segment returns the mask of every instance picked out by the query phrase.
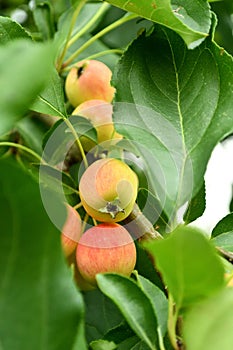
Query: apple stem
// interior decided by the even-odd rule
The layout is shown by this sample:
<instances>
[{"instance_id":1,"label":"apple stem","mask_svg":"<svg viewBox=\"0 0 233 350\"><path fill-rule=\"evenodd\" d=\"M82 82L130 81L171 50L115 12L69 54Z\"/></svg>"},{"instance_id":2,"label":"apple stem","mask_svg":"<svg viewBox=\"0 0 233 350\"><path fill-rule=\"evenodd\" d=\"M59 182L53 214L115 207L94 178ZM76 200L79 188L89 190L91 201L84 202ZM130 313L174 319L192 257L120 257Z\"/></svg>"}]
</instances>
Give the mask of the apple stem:
<instances>
[{"instance_id":1,"label":"apple stem","mask_svg":"<svg viewBox=\"0 0 233 350\"><path fill-rule=\"evenodd\" d=\"M77 133L72 124L69 120L70 119L64 118L63 119L64 121L71 131L74 137L78 147L79 147L80 151L84 164L85 168L88 168L88 164L86 156L83 148Z\"/></svg>"},{"instance_id":2,"label":"apple stem","mask_svg":"<svg viewBox=\"0 0 233 350\"><path fill-rule=\"evenodd\" d=\"M85 230L85 228L89 217L90 216L86 213L82 223L82 234Z\"/></svg>"},{"instance_id":3,"label":"apple stem","mask_svg":"<svg viewBox=\"0 0 233 350\"><path fill-rule=\"evenodd\" d=\"M29 148L23 145L17 143L11 142L0 142L0 146L8 146L20 149L23 151L27 152L27 153L32 155L35 158L41 163L42 163L46 164L40 156L41 155L39 155L35 152Z\"/></svg>"},{"instance_id":4,"label":"apple stem","mask_svg":"<svg viewBox=\"0 0 233 350\"><path fill-rule=\"evenodd\" d=\"M83 203L81 202L72 207L75 209L75 210L80 208L84 205L81 204Z\"/></svg>"},{"instance_id":5,"label":"apple stem","mask_svg":"<svg viewBox=\"0 0 233 350\"><path fill-rule=\"evenodd\" d=\"M84 58L83 60L90 60L95 59L101 57L105 55L112 54L117 54L122 55L124 52L124 50L118 49L108 49L110 50L106 50L99 52L98 52L94 54ZM68 71L74 66L76 65L74 64L73 64L69 66L64 68L63 71L64 72Z\"/></svg>"},{"instance_id":6,"label":"apple stem","mask_svg":"<svg viewBox=\"0 0 233 350\"><path fill-rule=\"evenodd\" d=\"M99 9L89 22L79 31L70 39L67 45L67 49L73 44L84 34L89 30L92 26L104 13L110 6L109 4L105 3L103 3Z\"/></svg>"},{"instance_id":7,"label":"apple stem","mask_svg":"<svg viewBox=\"0 0 233 350\"><path fill-rule=\"evenodd\" d=\"M92 217L92 220L94 224L94 226L97 226L98 225L96 220Z\"/></svg>"},{"instance_id":8,"label":"apple stem","mask_svg":"<svg viewBox=\"0 0 233 350\"><path fill-rule=\"evenodd\" d=\"M74 12L71 20L71 24L69 30L66 40L66 41L61 54L58 59L57 64L57 70L59 73L62 67L62 63L64 59L66 53L69 46L69 41L73 31L77 18L81 10L85 4L86 2L86 0L81 0L78 4L78 5Z\"/></svg>"},{"instance_id":9,"label":"apple stem","mask_svg":"<svg viewBox=\"0 0 233 350\"><path fill-rule=\"evenodd\" d=\"M106 34L112 30L129 21L138 17L139 16L135 14L131 14L129 15L125 15L121 18L103 29L88 40L77 50L71 55L63 65L62 67L65 68L86 49L93 43L98 39Z\"/></svg>"}]
</instances>

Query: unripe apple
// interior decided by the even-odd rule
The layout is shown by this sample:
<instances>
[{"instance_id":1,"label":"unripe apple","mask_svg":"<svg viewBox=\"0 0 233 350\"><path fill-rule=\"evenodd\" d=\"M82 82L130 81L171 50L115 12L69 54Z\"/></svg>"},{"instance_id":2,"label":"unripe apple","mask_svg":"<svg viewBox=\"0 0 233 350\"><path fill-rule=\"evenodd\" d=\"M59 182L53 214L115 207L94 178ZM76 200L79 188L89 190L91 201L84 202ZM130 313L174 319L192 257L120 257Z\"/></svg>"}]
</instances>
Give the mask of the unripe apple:
<instances>
[{"instance_id":1,"label":"unripe apple","mask_svg":"<svg viewBox=\"0 0 233 350\"><path fill-rule=\"evenodd\" d=\"M137 196L138 186L138 180L137 176L128 165L118 159L110 158L106 158L95 161L87 168L80 179L79 187L80 199L87 213L95 219L102 222L116 222L121 221L127 217L131 213Z\"/></svg>"},{"instance_id":2,"label":"unripe apple","mask_svg":"<svg viewBox=\"0 0 233 350\"><path fill-rule=\"evenodd\" d=\"M75 250L77 246L77 244L81 236L82 231L82 227L81 220L79 213L71 206L67 204L66 206L67 208L67 217L62 229L61 236L61 242L64 253L66 257L70 256Z\"/></svg>"},{"instance_id":3,"label":"unripe apple","mask_svg":"<svg viewBox=\"0 0 233 350\"><path fill-rule=\"evenodd\" d=\"M111 102L114 96L115 90L110 84L112 73L110 69L103 63L99 61L95 60L87 60L78 62L70 71L67 76L65 84L65 89L67 97L71 104L75 107L85 101L94 99L98 99L106 101Z\"/></svg>"},{"instance_id":4,"label":"unripe apple","mask_svg":"<svg viewBox=\"0 0 233 350\"><path fill-rule=\"evenodd\" d=\"M96 130L97 134L97 140L99 144L105 141L112 140L118 140L122 139L122 135L121 135L115 131L112 119L113 108L111 104L102 100L98 100L89 100L82 103L76 107L72 114L81 116L89 120L92 124ZM86 140L82 141L85 150L85 141Z\"/></svg>"},{"instance_id":5,"label":"unripe apple","mask_svg":"<svg viewBox=\"0 0 233 350\"><path fill-rule=\"evenodd\" d=\"M86 281L92 284L96 284L95 278L96 274L109 272L122 274L126 276L130 276L136 264L136 250L134 242L132 238L126 229L118 224L114 223L102 223L87 230L80 239L77 247L76 254L77 265L81 274Z\"/></svg>"}]
</instances>

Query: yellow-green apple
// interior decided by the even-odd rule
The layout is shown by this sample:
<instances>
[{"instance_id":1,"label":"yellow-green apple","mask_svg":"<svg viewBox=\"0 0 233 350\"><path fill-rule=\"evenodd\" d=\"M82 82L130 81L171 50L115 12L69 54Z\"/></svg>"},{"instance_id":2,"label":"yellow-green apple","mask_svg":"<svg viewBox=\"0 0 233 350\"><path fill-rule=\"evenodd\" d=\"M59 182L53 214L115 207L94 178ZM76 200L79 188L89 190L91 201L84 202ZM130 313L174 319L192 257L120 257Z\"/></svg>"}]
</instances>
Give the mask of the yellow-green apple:
<instances>
[{"instance_id":1,"label":"yellow-green apple","mask_svg":"<svg viewBox=\"0 0 233 350\"><path fill-rule=\"evenodd\" d=\"M72 114L81 116L89 120L92 124L96 130L97 134L97 138L98 144L102 143L102 142L110 140L114 141L122 139L122 135L116 132L113 124L112 117L113 109L112 105L108 102L101 100L93 99L95 100L89 100L82 103L76 107ZM83 136L81 141L85 150L89 150L89 142L87 147L85 147L86 142Z\"/></svg>"},{"instance_id":2,"label":"yellow-green apple","mask_svg":"<svg viewBox=\"0 0 233 350\"><path fill-rule=\"evenodd\" d=\"M137 197L138 187L138 178L134 171L126 164L120 160L112 158L106 158L95 161L87 168L81 177L79 185L80 199L87 213L95 219L102 222L116 222L121 221L127 217L131 212Z\"/></svg>"},{"instance_id":3,"label":"yellow-green apple","mask_svg":"<svg viewBox=\"0 0 233 350\"><path fill-rule=\"evenodd\" d=\"M65 89L67 97L71 104L75 107L85 101L93 99L98 99L106 101L111 102L114 96L115 90L110 84L112 73L110 69L103 63L99 61L95 60L85 60L79 62L72 67L67 76L65 83Z\"/></svg>"},{"instance_id":4,"label":"yellow-green apple","mask_svg":"<svg viewBox=\"0 0 233 350\"><path fill-rule=\"evenodd\" d=\"M78 241L81 236L82 230L82 226L81 219L79 214L73 207L68 204L66 204L67 212L67 217L65 222L62 228L61 237L61 242L64 253L66 257L70 256L75 250L77 246Z\"/></svg>"},{"instance_id":5,"label":"yellow-green apple","mask_svg":"<svg viewBox=\"0 0 233 350\"><path fill-rule=\"evenodd\" d=\"M102 223L87 230L82 236L79 241L76 252L76 257L78 269L80 273L87 282L94 285L96 284L95 274L109 272L122 274L126 276L130 276L136 264L136 250L134 242L127 230L122 226L116 223Z\"/></svg>"}]
</instances>

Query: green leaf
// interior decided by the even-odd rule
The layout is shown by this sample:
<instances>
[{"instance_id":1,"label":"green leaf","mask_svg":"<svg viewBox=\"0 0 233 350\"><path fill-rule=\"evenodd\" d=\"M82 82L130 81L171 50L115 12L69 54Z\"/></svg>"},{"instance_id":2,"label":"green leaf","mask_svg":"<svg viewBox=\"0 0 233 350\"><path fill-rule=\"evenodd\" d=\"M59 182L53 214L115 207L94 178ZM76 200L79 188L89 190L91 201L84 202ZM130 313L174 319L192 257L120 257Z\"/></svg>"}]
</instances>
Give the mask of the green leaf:
<instances>
[{"instance_id":1,"label":"green leaf","mask_svg":"<svg viewBox=\"0 0 233 350\"><path fill-rule=\"evenodd\" d=\"M205 193L205 184L204 182L202 186L196 195L192 198L185 213L183 218L186 225L193 221L200 217L204 213L206 206Z\"/></svg>"},{"instance_id":2,"label":"green leaf","mask_svg":"<svg viewBox=\"0 0 233 350\"><path fill-rule=\"evenodd\" d=\"M88 343L92 341L97 340L104 337L105 334L113 328L119 325L122 321L122 317L120 313L112 301L103 294L98 290L89 291L84 294L84 299L86 307L86 336ZM105 340L111 340L116 341L108 338Z\"/></svg>"},{"instance_id":3,"label":"green leaf","mask_svg":"<svg viewBox=\"0 0 233 350\"><path fill-rule=\"evenodd\" d=\"M11 19L7 17L4 17L0 16L0 36L1 40L0 41L0 45L4 45L13 40L23 38L27 39L31 39L30 35L29 34L22 26Z\"/></svg>"},{"instance_id":4,"label":"green leaf","mask_svg":"<svg viewBox=\"0 0 233 350\"><path fill-rule=\"evenodd\" d=\"M42 350L46 349L57 350L72 349L74 343L78 340L84 344L82 350L86 348L81 330L84 316L84 307L81 295L76 288L72 280L72 275L66 264L61 248L59 232L48 218L42 203L38 186L14 161L6 161L0 160L0 200L1 224L0 269L0 312L2 316L0 320L0 332L1 346L6 349ZM65 220L65 206L58 201L56 196L50 192L50 204L56 216L56 224L61 227Z\"/></svg>"},{"instance_id":5,"label":"green leaf","mask_svg":"<svg viewBox=\"0 0 233 350\"><path fill-rule=\"evenodd\" d=\"M55 116L64 117L66 117L66 110L65 105L63 85L62 84L61 79L55 69L53 69L53 71L50 77L46 87L38 97L35 102L31 108L31 109L36 111L40 113L47 114Z\"/></svg>"},{"instance_id":6,"label":"green leaf","mask_svg":"<svg viewBox=\"0 0 233 350\"><path fill-rule=\"evenodd\" d=\"M39 31L42 35L44 41L45 40L52 39L55 31L53 18L51 6L49 2L42 2L35 6L33 10L33 17L36 25Z\"/></svg>"},{"instance_id":7,"label":"green leaf","mask_svg":"<svg viewBox=\"0 0 233 350\"><path fill-rule=\"evenodd\" d=\"M233 230L229 232L225 232L218 235L212 239L211 240L215 246L216 246L228 251L233 252Z\"/></svg>"},{"instance_id":8,"label":"green leaf","mask_svg":"<svg viewBox=\"0 0 233 350\"><path fill-rule=\"evenodd\" d=\"M134 0L130 1L120 0L106 0L111 4L127 11L135 13L154 22L161 24L173 30L179 34L190 48L197 46L207 35L210 29L211 17L211 13L207 1L201 0L189 2L184 0L179 1L159 0Z\"/></svg>"},{"instance_id":9,"label":"green leaf","mask_svg":"<svg viewBox=\"0 0 233 350\"><path fill-rule=\"evenodd\" d=\"M94 342L90 343L90 349L95 350L112 350L117 349L117 347L115 343L114 342L110 342L105 340L98 340L96 341L92 341Z\"/></svg>"},{"instance_id":10,"label":"green leaf","mask_svg":"<svg viewBox=\"0 0 233 350\"><path fill-rule=\"evenodd\" d=\"M232 310L233 306L233 288L228 288L223 290L215 296L196 306L188 313L184 320L184 339L187 349L188 350L198 350L202 349L209 350L218 350L222 349L227 350L232 350L233 336L232 330L233 318Z\"/></svg>"},{"instance_id":11,"label":"green leaf","mask_svg":"<svg viewBox=\"0 0 233 350\"><path fill-rule=\"evenodd\" d=\"M230 213L218 222L214 228L212 232L212 237L215 237L223 233L230 232L228 231L233 231L233 213Z\"/></svg>"},{"instance_id":12,"label":"green leaf","mask_svg":"<svg viewBox=\"0 0 233 350\"><path fill-rule=\"evenodd\" d=\"M193 197L201 188L208 160L215 145L227 135L233 132L233 119L232 115L233 103L233 90L228 87L233 85L233 59L208 38L203 44L194 50L188 50L178 35L167 29L157 26L154 32L149 36L142 35L131 44L119 63L114 75L113 82L117 90L115 98L113 119L118 132L134 142L144 160L146 167L145 173L154 195L159 198L166 213L169 217L182 205Z\"/></svg>"},{"instance_id":13,"label":"green leaf","mask_svg":"<svg viewBox=\"0 0 233 350\"><path fill-rule=\"evenodd\" d=\"M122 276L114 274L99 274L97 277L97 282L100 290L114 302L122 313L129 325L141 340L142 340L153 350L158 349L157 322L151 303L147 297L134 281Z\"/></svg>"},{"instance_id":14,"label":"green leaf","mask_svg":"<svg viewBox=\"0 0 233 350\"><path fill-rule=\"evenodd\" d=\"M0 119L0 134L3 134L9 131L19 119L23 117L25 112L29 109L36 97L44 87L49 78L53 68L52 64L53 58L53 50L51 45L40 44L36 44L27 40L21 40L13 41L6 45L0 47L0 88L1 92L0 97L1 114Z\"/></svg>"},{"instance_id":15,"label":"green leaf","mask_svg":"<svg viewBox=\"0 0 233 350\"><path fill-rule=\"evenodd\" d=\"M214 247L201 232L193 228L181 226L171 233L167 239L146 243L145 246L155 259L157 267L160 271L165 284L172 295L176 303L178 308L189 306L214 293L224 286L224 268L218 255Z\"/></svg>"},{"instance_id":16,"label":"green leaf","mask_svg":"<svg viewBox=\"0 0 233 350\"><path fill-rule=\"evenodd\" d=\"M22 138L23 138L25 144L39 154L43 153L42 152L42 143L44 136L44 135L47 131L47 129L45 125L36 118L30 118L27 116L19 121L15 126L15 130L17 130Z\"/></svg>"},{"instance_id":17,"label":"green leaf","mask_svg":"<svg viewBox=\"0 0 233 350\"><path fill-rule=\"evenodd\" d=\"M77 193L77 190L75 184L73 180L69 175L64 172L58 170L48 165L44 165L42 164L38 165L34 164L34 167L39 170L40 174L40 182L45 186L58 193L59 194L60 192L65 194L68 195L73 193Z\"/></svg>"},{"instance_id":18,"label":"green leaf","mask_svg":"<svg viewBox=\"0 0 233 350\"><path fill-rule=\"evenodd\" d=\"M151 302L153 309L157 319L158 325L160 328L162 335L164 336L167 330L168 308L168 302L166 297L164 293L155 285L147 279L142 276L138 275L136 275L137 281L139 286L142 290L147 296Z\"/></svg>"}]
</instances>

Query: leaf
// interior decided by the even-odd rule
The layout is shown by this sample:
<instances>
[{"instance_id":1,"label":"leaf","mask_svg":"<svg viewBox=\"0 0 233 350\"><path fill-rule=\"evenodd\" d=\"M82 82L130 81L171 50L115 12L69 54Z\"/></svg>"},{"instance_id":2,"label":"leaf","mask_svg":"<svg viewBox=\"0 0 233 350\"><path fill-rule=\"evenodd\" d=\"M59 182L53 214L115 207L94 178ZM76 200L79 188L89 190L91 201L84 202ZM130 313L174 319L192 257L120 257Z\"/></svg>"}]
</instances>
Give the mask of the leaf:
<instances>
[{"instance_id":1,"label":"leaf","mask_svg":"<svg viewBox=\"0 0 233 350\"><path fill-rule=\"evenodd\" d=\"M44 41L45 40L52 39L55 31L52 13L51 4L48 2L41 3L37 4L33 10L33 17L36 25L39 31L42 35Z\"/></svg>"},{"instance_id":2,"label":"leaf","mask_svg":"<svg viewBox=\"0 0 233 350\"><path fill-rule=\"evenodd\" d=\"M184 321L184 327L183 331L184 335L184 339L187 350L198 350L202 349L209 350L218 350L222 349L227 350L232 350L233 336L232 330L233 318L232 310L233 306L233 288L228 288L223 290L212 298L209 299L199 305L197 305L192 309L188 313Z\"/></svg>"},{"instance_id":3,"label":"leaf","mask_svg":"<svg viewBox=\"0 0 233 350\"><path fill-rule=\"evenodd\" d=\"M43 149L44 151L43 156L47 162L51 165L55 165L64 160L70 153L74 160L82 160L79 148L78 147L75 142L75 139L73 134L69 128L65 120L58 120L50 129L45 135L43 142ZM91 123L85 118L74 115L70 116L68 121L72 126L77 133L81 144L83 140L82 137L84 134L86 139L87 138L97 144L97 135L96 131Z\"/></svg>"},{"instance_id":4,"label":"leaf","mask_svg":"<svg viewBox=\"0 0 233 350\"><path fill-rule=\"evenodd\" d=\"M214 247L200 231L190 227L180 226L170 234L168 238L160 241L156 241L144 244L148 250L156 260L156 264L169 291L172 295L176 303L178 308L189 306L207 297L221 289L224 284L224 268L218 255Z\"/></svg>"},{"instance_id":5,"label":"leaf","mask_svg":"<svg viewBox=\"0 0 233 350\"><path fill-rule=\"evenodd\" d=\"M66 117L66 110L65 106L63 86L60 78L56 70L54 68L53 71L50 77L46 87L38 97L35 102L31 108L31 109L36 111L40 113L47 114L55 116L64 117L62 118Z\"/></svg>"},{"instance_id":6,"label":"leaf","mask_svg":"<svg viewBox=\"0 0 233 350\"><path fill-rule=\"evenodd\" d=\"M1 225L0 268L0 334L1 344L4 349L42 350L46 349L57 350L71 349L78 338L80 342L83 335L80 331L83 323L84 307L81 295L76 288L72 280L72 275L66 264L61 248L59 232L48 218L42 203L38 186L14 161L6 161L0 160L0 200ZM65 218L65 206L59 202L54 194L50 191L50 204L56 215L57 224L63 225ZM86 345L81 348L86 350Z\"/></svg>"},{"instance_id":7,"label":"leaf","mask_svg":"<svg viewBox=\"0 0 233 350\"><path fill-rule=\"evenodd\" d=\"M86 307L86 336L88 343L92 341L97 340L104 337L104 336L108 331L117 326L122 322L122 317L120 313L116 307L109 298L108 298L98 290L95 290L84 293L84 299ZM105 339L108 340L113 340L111 339Z\"/></svg>"},{"instance_id":8,"label":"leaf","mask_svg":"<svg viewBox=\"0 0 233 350\"><path fill-rule=\"evenodd\" d=\"M63 47L63 45L64 45L70 29L70 25L74 11L75 7L70 7L67 11L63 12L58 21L58 29L55 35L55 42L59 47ZM102 4L100 3L88 3L84 6L83 6L75 23L72 33L72 37L80 31L84 26L88 24L96 13L100 8ZM89 28L89 32L94 30L96 26L97 26L99 22L97 21Z\"/></svg>"},{"instance_id":9,"label":"leaf","mask_svg":"<svg viewBox=\"0 0 233 350\"><path fill-rule=\"evenodd\" d=\"M233 213L230 213L218 222L216 226L214 228L212 232L212 237L215 237L223 233L230 232L228 231L233 231Z\"/></svg>"},{"instance_id":10,"label":"leaf","mask_svg":"<svg viewBox=\"0 0 233 350\"><path fill-rule=\"evenodd\" d=\"M44 135L47 130L45 125L37 119L35 118L30 118L27 116L19 121L15 126L15 131L16 129L24 140L24 143L39 154L43 153L42 152L42 142Z\"/></svg>"},{"instance_id":11,"label":"leaf","mask_svg":"<svg viewBox=\"0 0 233 350\"><path fill-rule=\"evenodd\" d=\"M164 293L155 285L147 279L142 276L138 275L136 275L137 281L139 286L147 296L151 302L153 309L157 319L158 325L160 327L162 335L164 336L167 330L168 308L168 303L167 298L166 298Z\"/></svg>"},{"instance_id":12,"label":"leaf","mask_svg":"<svg viewBox=\"0 0 233 350\"><path fill-rule=\"evenodd\" d=\"M117 347L115 343L114 342L110 342L105 340L98 340L96 341L92 341L94 342L90 343L90 349L95 350L113 350L117 349Z\"/></svg>"},{"instance_id":13,"label":"leaf","mask_svg":"<svg viewBox=\"0 0 233 350\"><path fill-rule=\"evenodd\" d=\"M233 230L229 232L225 232L218 235L212 239L211 240L215 246L216 246L228 251L233 252Z\"/></svg>"},{"instance_id":14,"label":"leaf","mask_svg":"<svg viewBox=\"0 0 233 350\"><path fill-rule=\"evenodd\" d=\"M44 87L53 69L52 63L53 59L53 49L50 44L36 44L25 39L20 39L0 47L0 91L1 89L0 99L1 113L0 134L3 134L9 131L19 119L23 117L25 112L29 109L32 103Z\"/></svg>"},{"instance_id":15,"label":"leaf","mask_svg":"<svg viewBox=\"0 0 233 350\"><path fill-rule=\"evenodd\" d=\"M205 184L204 182L202 186L196 195L191 200L185 213L183 218L186 225L193 221L200 217L204 212L206 207L205 192Z\"/></svg>"},{"instance_id":16,"label":"leaf","mask_svg":"<svg viewBox=\"0 0 233 350\"><path fill-rule=\"evenodd\" d=\"M1 40L0 41L0 45L4 45L13 40L23 38L27 39L31 39L31 37L27 31L19 24L14 21L8 17L6 17L0 16L0 36Z\"/></svg>"},{"instance_id":17,"label":"leaf","mask_svg":"<svg viewBox=\"0 0 233 350\"><path fill-rule=\"evenodd\" d=\"M203 0L199 0L194 2L182 1L156 0L134 0L130 1L120 0L106 0L111 4L127 11L135 13L142 17L163 25L173 30L179 34L190 48L193 48L199 44L207 35L210 29L211 17L211 13L207 1Z\"/></svg>"},{"instance_id":18,"label":"leaf","mask_svg":"<svg viewBox=\"0 0 233 350\"><path fill-rule=\"evenodd\" d=\"M194 50L188 50L178 35L167 29L156 26L154 32L149 36L142 35L131 44L119 63L114 75L113 83L117 91L115 99L113 120L117 131L134 142L144 160L146 167L146 175L155 196L158 197L167 215L171 217L181 205L190 200L201 188L207 163L213 149L217 143L227 135L233 132L233 119L232 115L233 101L233 90L228 87L233 85L233 59L208 38L203 44Z\"/></svg>"},{"instance_id":19,"label":"leaf","mask_svg":"<svg viewBox=\"0 0 233 350\"><path fill-rule=\"evenodd\" d=\"M114 274L97 274L97 282L100 290L114 302L122 313L129 325L141 340L142 340L148 345L150 349L158 349L157 325L157 321L150 302L148 298L138 286L135 282L125 277Z\"/></svg>"},{"instance_id":20,"label":"leaf","mask_svg":"<svg viewBox=\"0 0 233 350\"><path fill-rule=\"evenodd\" d=\"M42 164L38 165L34 164L35 169L39 170L40 183L57 193L59 194L60 192L65 194L66 195L73 194L71 193L76 193L77 191L75 184L73 180L69 175L64 172L58 170L48 165L44 165Z\"/></svg>"}]
</instances>

